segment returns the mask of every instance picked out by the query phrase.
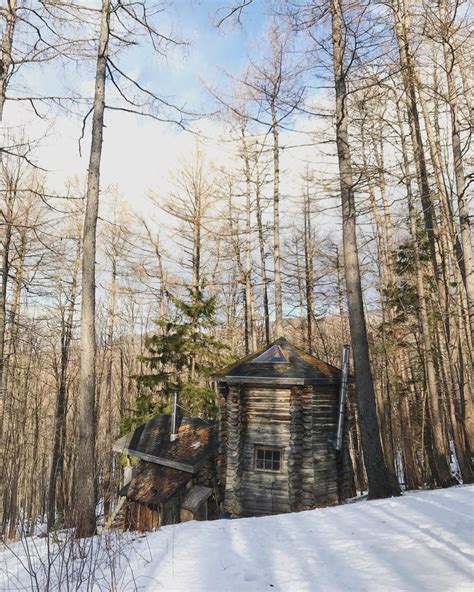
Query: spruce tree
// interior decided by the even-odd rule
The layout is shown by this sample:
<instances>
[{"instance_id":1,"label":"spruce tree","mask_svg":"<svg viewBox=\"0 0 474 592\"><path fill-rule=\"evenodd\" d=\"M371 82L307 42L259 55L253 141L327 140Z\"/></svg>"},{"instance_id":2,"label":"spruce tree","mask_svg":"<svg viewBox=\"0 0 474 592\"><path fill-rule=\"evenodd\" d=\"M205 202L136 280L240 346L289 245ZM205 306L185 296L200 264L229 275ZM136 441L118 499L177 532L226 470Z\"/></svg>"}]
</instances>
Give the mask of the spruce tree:
<instances>
[{"instance_id":1,"label":"spruce tree","mask_svg":"<svg viewBox=\"0 0 474 592\"><path fill-rule=\"evenodd\" d=\"M206 418L215 418L217 410L215 392L211 386L210 379L213 373L223 361L225 346L211 334L215 325L216 305L216 297L206 298L202 289L187 288L187 299L168 295L176 311L173 319L159 319L155 321L159 331L145 339L146 354L139 356L139 360L145 365L146 371L135 377L139 386L139 393L134 405L124 420L123 430L127 431L147 420L158 413L167 413L171 412L172 394L178 392L178 403L182 414L188 416L200 416Z\"/></svg>"}]
</instances>

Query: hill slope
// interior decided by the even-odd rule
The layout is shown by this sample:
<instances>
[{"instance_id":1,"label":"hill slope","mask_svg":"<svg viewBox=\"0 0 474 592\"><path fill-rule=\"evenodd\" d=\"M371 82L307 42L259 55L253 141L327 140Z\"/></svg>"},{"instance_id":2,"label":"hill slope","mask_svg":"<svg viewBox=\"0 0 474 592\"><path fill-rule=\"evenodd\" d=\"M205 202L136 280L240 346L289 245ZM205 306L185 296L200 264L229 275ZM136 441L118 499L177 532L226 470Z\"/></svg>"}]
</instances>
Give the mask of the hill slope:
<instances>
[{"instance_id":1,"label":"hill slope","mask_svg":"<svg viewBox=\"0 0 474 592\"><path fill-rule=\"evenodd\" d=\"M401 498L358 503L300 513L260 518L189 523L164 528L147 536L132 535L120 552L126 555L128 575L119 578L116 589L127 590L198 592L253 591L305 592L392 591L471 591L474 587L473 559L474 519L474 485L429 492L410 493ZM22 579L19 566L15 578L10 578L10 586L0 577L0 589L15 590ZM0 566L6 578L9 550L0 553ZM106 583L97 581L97 589L108 589Z\"/></svg>"}]
</instances>

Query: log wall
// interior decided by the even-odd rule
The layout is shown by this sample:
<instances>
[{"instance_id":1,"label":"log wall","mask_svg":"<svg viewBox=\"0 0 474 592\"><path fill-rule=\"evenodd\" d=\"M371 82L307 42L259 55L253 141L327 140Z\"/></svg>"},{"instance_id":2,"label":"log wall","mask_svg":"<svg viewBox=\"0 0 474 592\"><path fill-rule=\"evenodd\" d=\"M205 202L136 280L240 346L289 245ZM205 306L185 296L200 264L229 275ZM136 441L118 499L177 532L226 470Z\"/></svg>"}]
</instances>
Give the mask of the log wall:
<instances>
[{"instance_id":1,"label":"log wall","mask_svg":"<svg viewBox=\"0 0 474 592\"><path fill-rule=\"evenodd\" d=\"M220 385L218 399L218 426L219 432L218 455L217 463L218 467L218 500L224 500L225 496L225 489L227 466L228 429L227 404L228 388L224 385ZM221 507L219 507L219 514L223 509L223 502Z\"/></svg>"},{"instance_id":2,"label":"log wall","mask_svg":"<svg viewBox=\"0 0 474 592\"><path fill-rule=\"evenodd\" d=\"M243 457L242 486L242 515L251 516L281 513L290 511L290 504L288 492L288 465L290 445L290 408L291 390L274 388L248 388L243 391L243 413L245 428L242 440ZM256 470L254 466L255 448L259 445L281 448L281 472L276 472Z\"/></svg>"},{"instance_id":3,"label":"log wall","mask_svg":"<svg viewBox=\"0 0 474 592\"><path fill-rule=\"evenodd\" d=\"M221 407L221 420L225 417L223 434L226 440L226 452L222 449L221 455L225 457L220 464L225 470L225 493L224 510L233 516L254 516L297 511L338 502L350 495L350 474L347 451L339 453L334 448L337 425L338 399L338 385L320 385L314 386L280 388L255 386L229 386L226 405ZM259 445L281 448L281 472L256 470L255 465L255 448Z\"/></svg>"},{"instance_id":4,"label":"log wall","mask_svg":"<svg viewBox=\"0 0 474 592\"><path fill-rule=\"evenodd\" d=\"M242 389L237 386L230 386L228 391L227 398L226 412L227 420L227 450L225 491L224 510L233 516L238 516L242 514L242 508L241 503L242 495L241 486L242 464L243 451L242 442L242 434L244 425L243 408L242 400L243 396Z\"/></svg>"}]
</instances>

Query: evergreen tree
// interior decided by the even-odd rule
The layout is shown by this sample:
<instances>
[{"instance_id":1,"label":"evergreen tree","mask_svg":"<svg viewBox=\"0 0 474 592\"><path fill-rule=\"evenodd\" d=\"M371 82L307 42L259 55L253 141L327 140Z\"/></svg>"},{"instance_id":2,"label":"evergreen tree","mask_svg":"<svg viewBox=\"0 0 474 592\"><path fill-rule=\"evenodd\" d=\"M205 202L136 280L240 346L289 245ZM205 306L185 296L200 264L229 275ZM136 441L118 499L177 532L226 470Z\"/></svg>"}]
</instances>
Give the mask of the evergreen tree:
<instances>
[{"instance_id":1,"label":"evergreen tree","mask_svg":"<svg viewBox=\"0 0 474 592\"><path fill-rule=\"evenodd\" d=\"M209 383L211 375L223 361L225 346L211 334L215 325L216 297L205 298L203 290L188 288L188 299L182 299L168 295L175 308L175 317L171 320L159 319L155 321L159 331L145 339L146 355L139 356L139 360L143 363L148 371L134 377L139 385L139 393L134 406L127 415L123 423L123 431L127 431L147 420L158 413L170 413L173 392L178 392L178 403L184 416L215 417L217 410L215 392Z\"/></svg>"}]
</instances>

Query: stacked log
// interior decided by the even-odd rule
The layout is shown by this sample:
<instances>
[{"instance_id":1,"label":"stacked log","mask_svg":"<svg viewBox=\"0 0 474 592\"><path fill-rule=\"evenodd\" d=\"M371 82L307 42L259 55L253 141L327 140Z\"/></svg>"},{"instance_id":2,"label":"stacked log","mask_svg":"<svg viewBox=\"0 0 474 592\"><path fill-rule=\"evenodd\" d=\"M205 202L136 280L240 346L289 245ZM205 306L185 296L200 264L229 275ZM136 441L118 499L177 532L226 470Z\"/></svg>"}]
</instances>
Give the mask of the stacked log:
<instances>
[{"instance_id":1,"label":"stacked log","mask_svg":"<svg viewBox=\"0 0 474 592\"><path fill-rule=\"evenodd\" d=\"M290 408L291 423L290 432L290 449L288 463L288 486L291 510L298 511L304 509L302 488L303 484L302 468L303 460L303 449L305 433L303 417L304 415L302 390L297 387L293 387L291 391Z\"/></svg>"},{"instance_id":2,"label":"stacked log","mask_svg":"<svg viewBox=\"0 0 474 592\"><path fill-rule=\"evenodd\" d=\"M338 475L335 442L337 427L338 395L336 387L330 385L314 386L313 405L313 422L314 426L313 437L314 486L314 504L319 505L325 505L339 502L338 487Z\"/></svg>"},{"instance_id":3,"label":"stacked log","mask_svg":"<svg viewBox=\"0 0 474 592\"><path fill-rule=\"evenodd\" d=\"M245 415L244 452L242 482L243 504L243 516L253 516L283 513L291 510L288 492L288 467L291 429L290 424L290 410L291 392L290 388L249 386L245 389L244 402ZM257 446L265 446L279 449L281 453L280 472L269 472L256 469L255 464L255 451Z\"/></svg>"},{"instance_id":4,"label":"stacked log","mask_svg":"<svg viewBox=\"0 0 474 592\"><path fill-rule=\"evenodd\" d=\"M224 510L232 516L254 516L304 510L335 503L351 496L351 472L346 440L342 453L338 453L335 448L338 413L338 387L334 384L321 384L314 386L296 386L284 388L280 386L229 386L226 404L221 406L221 452L220 471L225 477L225 495ZM273 448L281 451L280 471L263 470L255 465L255 454L259 446Z\"/></svg>"},{"instance_id":5,"label":"stacked log","mask_svg":"<svg viewBox=\"0 0 474 592\"><path fill-rule=\"evenodd\" d=\"M228 388L221 386L218 397L218 409L219 413L218 420L219 437L218 448L218 457L217 461L218 469L218 486L219 490L218 495L218 499L224 501L226 479L227 463L228 433L227 424L228 426L227 407L227 402L226 398L228 394Z\"/></svg>"},{"instance_id":6,"label":"stacked log","mask_svg":"<svg viewBox=\"0 0 474 592\"><path fill-rule=\"evenodd\" d=\"M242 512L241 499L241 480L243 451L242 440L243 418L243 397L240 387L230 386L227 398L227 459L224 510L232 516L240 516Z\"/></svg>"}]
</instances>

